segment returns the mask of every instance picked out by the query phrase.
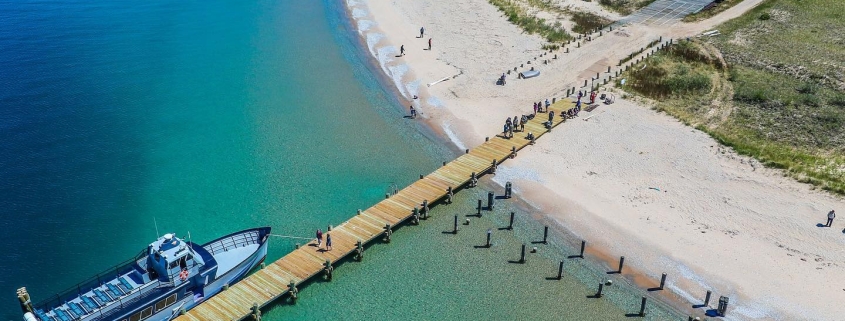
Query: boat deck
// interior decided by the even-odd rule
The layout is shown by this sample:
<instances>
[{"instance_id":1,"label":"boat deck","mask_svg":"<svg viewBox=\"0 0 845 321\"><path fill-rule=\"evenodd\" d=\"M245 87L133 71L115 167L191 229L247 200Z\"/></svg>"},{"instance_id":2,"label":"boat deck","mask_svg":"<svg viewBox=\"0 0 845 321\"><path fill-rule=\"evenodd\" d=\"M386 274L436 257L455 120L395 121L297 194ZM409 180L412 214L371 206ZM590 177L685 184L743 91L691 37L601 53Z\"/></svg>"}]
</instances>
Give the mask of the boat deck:
<instances>
[{"instance_id":1,"label":"boat deck","mask_svg":"<svg viewBox=\"0 0 845 321\"><path fill-rule=\"evenodd\" d=\"M544 124L548 119L548 113L540 113L526 123L524 131L514 133L514 137L509 139L498 136L492 138L401 190L327 232L332 236L333 246L332 251L320 251L310 243L297 249L202 303L175 320L182 321L200 321L241 320L251 315L253 304L264 307L288 292L290 282L298 285L323 272L326 259L335 262L355 252L358 240L365 244L384 234L386 225L395 226L411 218L415 207L422 209L422 203L427 200L430 205L446 196L449 187L456 191L458 187L468 183L473 172L479 177L490 170L495 159L498 164L512 157L512 149L518 151L532 143L526 137L527 133L533 133L536 139L548 132ZM560 112L572 107L572 102L565 98L548 108L556 114L553 127L565 121Z\"/></svg>"}]
</instances>

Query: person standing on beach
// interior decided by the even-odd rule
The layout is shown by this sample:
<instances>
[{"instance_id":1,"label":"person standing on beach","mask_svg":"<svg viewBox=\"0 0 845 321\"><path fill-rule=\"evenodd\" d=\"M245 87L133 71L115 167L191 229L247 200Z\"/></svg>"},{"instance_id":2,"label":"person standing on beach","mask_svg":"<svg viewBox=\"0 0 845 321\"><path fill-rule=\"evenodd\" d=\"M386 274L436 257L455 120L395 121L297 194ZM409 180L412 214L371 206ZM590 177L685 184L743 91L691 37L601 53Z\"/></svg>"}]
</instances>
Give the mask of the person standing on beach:
<instances>
[{"instance_id":1,"label":"person standing on beach","mask_svg":"<svg viewBox=\"0 0 845 321\"><path fill-rule=\"evenodd\" d=\"M400 48L400 56L404 56L405 55L404 51L405 53L404 45L401 45Z\"/></svg>"},{"instance_id":2,"label":"person standing on beach","mask_svg":"<svg viewBox=\"0 0 845 321\"><path fill-rule=\"evenodd\" d=\"M836 211L832 210L828 213L826 227L831 227L832 225L832 223L835 217L835 212Z\"/></svg>"},{"instance_id":3,"label":"person standing on beach","mask_svg":"<svg viewBox=\"0 0 845 321\"><path fill-rule=\"evenodd\" d=\"M533 110L535 117L538 111L538 107L536 101L533 105Z\"/></svg>"},{"instance_id":4,"label":"person standing on beach","mask_svg":"<svg viewBox=\"0 0 845 321\"><path fill-rule=\"evenodd\" d=\"M423 38L424 36L424 31L425 31L424 27L421 27L420 30L420 37L418 38Z\"/></svg>"},{"instance_id":5,"label":"person standing on beach","mask_svg":"<svg viewBox=\"0 0 845 321\"><path fill-rule=\"evenodd\" d=\"M326 249L327 251L331 251L332 249L332 240L330 234L327 233L326 236Z\"/></svg>"},{"instance_id":6,"label":"person standing on beach","mask_svg":"<svg viewBox=\"0 0 845 321\"><path fill-rule=\"evenodd\" d=\"M318 249L321 248L322 244L323 234L321 230L322 229L317 229L316 233L317 245Z\"/></svg>"},{"instance_id":7,"label":"person standing on beach","mask_svg":"<svg viewBox=\"0 0 845 321\"><path fill-rule=\"evenodd\" d=\"M415 119L417 115L417 112L415 108L414 108L412 104L410 107L410 115L412 119Z\"/></svg>"},{"instance_id":8,"label":"person standing on beach","mask_svg":"<svg viewBox=\"0 0 845 321\"><path fill-rule=\"evenodd\" d=\"M429 38L428 43L428 50L431 50L432 46L432 40L433 39Z\"/></svg>"}]
</instances>

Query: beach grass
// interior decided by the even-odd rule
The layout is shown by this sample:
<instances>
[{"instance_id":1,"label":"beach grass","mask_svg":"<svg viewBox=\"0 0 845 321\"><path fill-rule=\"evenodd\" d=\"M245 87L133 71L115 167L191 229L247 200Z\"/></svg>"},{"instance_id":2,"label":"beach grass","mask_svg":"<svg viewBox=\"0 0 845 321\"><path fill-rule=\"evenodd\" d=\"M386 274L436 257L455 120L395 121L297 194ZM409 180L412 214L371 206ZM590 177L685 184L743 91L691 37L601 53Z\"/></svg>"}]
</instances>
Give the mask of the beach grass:
<instances>
[{"instance_id":1,"label":"beach grass","mask_svg":"<svg viewBox=\"0 0 845 321\"><path fill-rule=\"evenodd\" d=\"M507 17L508 21L518 26L527 33L532 34L537 34L541 36L550 43L560 43L572 39L571 35L565 30L560 22L550 23L543 18L539 18L529 13L521 3L509 0L489 0L489 2L498 8ZM538 1L541 3L546 3L549 1Z\"/></svg>"},{"instance_id":2,"label":"beach grass","mask_svg":"<svg viewBox=\"0 0 845 321\"><path fill-rule=\"evenodd\" d=\"M572 11L570 14L574 25L571 32L582 34L583 33L590 33L597 29L608 25L614 21L608 19L589 12L576 11Z\"/></svg>"},{"instance_id":3,"label":"beach grass","mask_svg":"<svg viewBox=\"0 0 845 321\"><path fill-rule=\"evenodd\" d=\"M603 7L611 11L617 12L622 15L628 15L639 9L640 9L652 3L657 0L598 0L599 4Z\"/></svg>"}]
</instances>

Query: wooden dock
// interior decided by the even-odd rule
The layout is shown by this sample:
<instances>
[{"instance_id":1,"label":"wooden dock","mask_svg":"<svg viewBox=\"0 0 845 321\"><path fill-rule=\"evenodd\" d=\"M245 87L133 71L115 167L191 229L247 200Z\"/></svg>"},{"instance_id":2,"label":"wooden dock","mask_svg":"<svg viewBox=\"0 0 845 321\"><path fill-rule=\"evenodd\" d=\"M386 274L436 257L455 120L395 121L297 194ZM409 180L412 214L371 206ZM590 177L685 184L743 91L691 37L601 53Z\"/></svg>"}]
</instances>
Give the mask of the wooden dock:
<instances>
[{"instance_id":1,"label":"wooden dock","mask_svg":"<svg viewBox=\"0 0 845 321\"><path fill-rule=\"evenodd\" d=\"M299 248L252 274L177 318L178 321L202 321L241 320L252 315L254 306L261 308L291 291L290 285L296 286L311 278L325 273L326 267L349 255L358 255L359 243L363 245L383 235L388 230L410 219L414 220L415 210L422 215L426 203L430 208L436 202L448 197L449 193L470 182L474 172L478 177L495 170L494 164L500 164L531 143L526 137L528 133L533 133L535 140L549 131L544 124L548 119L548 113L538 113L534 119L528 121L523 131L513 133L513 138L503 138L501 134L492 138L413 183L327 232L332 238L334 248L330 251L318 251L316 247L307 245ZM556 114L552 128L565 121L560 112L573 106L567 98L548 108Z\"/></svg>"}]
</instances>

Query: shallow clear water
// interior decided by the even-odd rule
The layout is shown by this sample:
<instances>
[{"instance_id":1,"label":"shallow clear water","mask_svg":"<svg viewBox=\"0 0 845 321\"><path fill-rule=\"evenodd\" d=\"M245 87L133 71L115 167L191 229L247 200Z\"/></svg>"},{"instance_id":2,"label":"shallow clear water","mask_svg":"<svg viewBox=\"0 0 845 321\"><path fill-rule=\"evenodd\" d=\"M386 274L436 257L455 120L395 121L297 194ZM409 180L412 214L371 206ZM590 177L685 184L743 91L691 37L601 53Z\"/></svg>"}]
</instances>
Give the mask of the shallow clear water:
<instances>
[{"instance_id":1,"label":"shallow clear water","mask_svg":"<svg viewBox=\"0 0 845 321\"><path fill-rule=\"evenodd\" d=\"M335 1L259 1L239 3L173 2L118 3L94 1L0 1L0 101L0 252L0 292L9 296L0 302L0 319L20 319L12 291L25 285L37 302L137 253L156 237L155 219L160 233L173 232L200 242L240 229L269 224L277 234L310 236L315 228L339 223L381 199L392 183L402 187L455 156L442 144L426 137L417 124L403 118L396 102L369 69L354 35L349 31L342 3ZM541 226L527 218L517 232L494 232L494 248L480 249L487 226L502 226L508 209L497 209L496 215L477 219L457 235L440 233L451 228L452 215L472 214L477 190L461 192L457 204L435 208L433 217L420 226L399 228L392 243L369 246L363 263L342 263L332 283L316 282L304 288L297 306L279 304L265 313L265 320L298 319L482 319L620 319L638 307L640 290L614 286L605 300L586 299L603 272L576 262L566 267L574 275L562 281L544 280L556 272L556 261L571 249L542 249L524 265L506 262L517 258L520 243L531 241ZM273 239L268 259L277 259L293 248L291 240Z\"/></svg>"}]
</instances>

